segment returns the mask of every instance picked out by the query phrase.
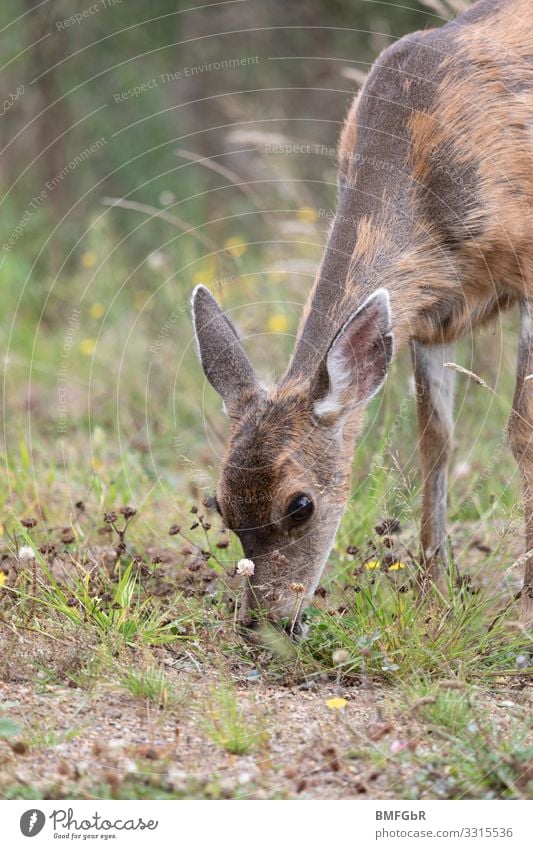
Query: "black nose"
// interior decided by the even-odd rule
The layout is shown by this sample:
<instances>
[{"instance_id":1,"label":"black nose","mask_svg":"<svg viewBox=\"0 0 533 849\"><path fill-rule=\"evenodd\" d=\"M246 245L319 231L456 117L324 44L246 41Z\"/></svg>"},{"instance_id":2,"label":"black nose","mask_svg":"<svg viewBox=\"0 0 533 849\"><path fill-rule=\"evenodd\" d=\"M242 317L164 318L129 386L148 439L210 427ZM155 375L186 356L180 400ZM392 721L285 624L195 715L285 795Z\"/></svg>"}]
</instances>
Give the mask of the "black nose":
<instances>
[{"instance_id":1,"label":"black nose","mask_svg":"<svg viewBox=\"0 0 533 849\"><path fill-rule=\"evenodd\" d=\"M257 642L261 634L261 628L265 625L283 632L296 641L303 639L307 633L307 626L299 620L295 622L286 620L282 623L260 616L249 615L247 618L240 621L238 627L239 632L243 638L251 642Z\"/></svg>"},{"instance_id":2,"label":"black nose","mask_svg":"<svg viewBox=\"0 0 533 849\"><path fill-rule=\"evenodd\" d=\"M283 625L283 630L293 639L297 640L301 639L306 636L307 631L307 627L299 619L294 622L285 622Z\"/></svg>"},{"instance_id":3,"label":"black nose","mask_svg":"<svg viewBox=\"0 0 533 849\"><path fill-rule=\"evenodd\" d=\"M261 639L261 634L260 632L261 624L265 621L255 616L249 616L238 621L237 630L241 637L248 642L256 645L260 643Z\"/></svg>"}]
</instances>

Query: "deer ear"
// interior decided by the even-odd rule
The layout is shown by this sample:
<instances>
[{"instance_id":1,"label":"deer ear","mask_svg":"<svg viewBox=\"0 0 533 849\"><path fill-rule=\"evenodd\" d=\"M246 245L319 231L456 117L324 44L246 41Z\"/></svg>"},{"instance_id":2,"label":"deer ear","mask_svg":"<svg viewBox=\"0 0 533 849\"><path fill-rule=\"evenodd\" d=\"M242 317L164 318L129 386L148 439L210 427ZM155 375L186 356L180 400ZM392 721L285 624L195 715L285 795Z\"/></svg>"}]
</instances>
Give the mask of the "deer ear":
<instances>
[{"instance_id":1,"label":"deer ear","mask_svg":"<svg viewBox=\"0 0 533 849\"><path fill-rule=\"evenodd\" d=\"M341 329L331 344L325 359L325 371L327 375L327 381L321 380L322 386L326 387L321 396L315 401L314 412L319 417L339 417L356 407L367 403L379 390L384 382L393 351L393 340L391 326L390 298L387 289L380 289L367 298Z\"/></svg>"},{"instance_id":2,"label":"deer ear","mask_svg":"<svg viewBox=\"0 0 533 849\"><path fill-rule=\"evenodd\" d=\"M192 314L199 357L205 374L209 382L222 398L225 405L229 405L237 400L244 392L258 389L259 385L252 366L243 348L233 325L209 291L204 286L200 285L194 289L192 297Z\"/></svg>"}]
</instances>

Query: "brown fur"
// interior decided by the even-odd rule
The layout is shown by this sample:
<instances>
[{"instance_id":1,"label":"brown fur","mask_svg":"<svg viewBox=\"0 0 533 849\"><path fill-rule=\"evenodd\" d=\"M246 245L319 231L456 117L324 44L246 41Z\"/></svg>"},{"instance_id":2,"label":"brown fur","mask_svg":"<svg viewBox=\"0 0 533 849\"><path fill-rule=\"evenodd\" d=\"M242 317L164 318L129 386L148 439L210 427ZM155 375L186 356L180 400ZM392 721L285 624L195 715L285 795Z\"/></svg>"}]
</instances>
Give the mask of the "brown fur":
<instances>
[{"instance_id":1,"label":"brown fur","mask_svg":"<svg viewBox=\"0 0 533 849\"><path fill-rule=\"evenodd\" d=\"M340 141L340 172L355 195L346 202L341 193L339 214L352 219L358 215L357 233L347 264L348 284L341 299L331 299L327 311L334 327L348 307L365 297L375 284L371 272L379 272L392 295L396 342L401 344L414 336L428 343L457 338L469 327L485 322L491 314L522 296L532 287L533 245L531 238L533 131L533 41L529 0L508 0L500 5L485 1L444 29L409 36L383 53L349 113ZM328 282L319 274L303 317L300 337L318 321L312 314L323 298ZM340 254L348 245L336 221L327 250ZM300 353L297 345L289 375L297 369ZM375 139L384 126L390 126L388 137ZM369 232L380 234L378 240L368 245ZM370 190L366 197L357 197L357 189ZM383 230L390 230L391 244L387 245ZM373 261L378 252L382 256L378 268ZM366 129L355 132L358 119ZM406 91L405 80L413 84Z\"/></svg>"},{"instance_id":2,"label":"brown fur","mask_svg":"<svg viewBox=\"0 0 533 849\"><path fill-rule=\"evenodd\" d=\"M231 439L219 487L219 501L228 525L240 530L246 553L264 563L246 606L256 592L274 615L286 615L289 581L302 580L308 597L316 583L348 493L353 440L363 425L363 405L356 405L340 426L333 419L316 421L313 403L329 382L325 363L334 338L360 305L382 286L390 293L395 348L411 342L418 397L421 459L424 484L422 527L423 555L430 574L437 577L437 559L445 559L446 468L451 438L451 383L443 369L445 346L515 303L521 302L522 326L517 386L510 425L512 447L524 477L527 546L533 549L533 400L524 376L533 371L533 333L528 306L533 300L533 243L531 221L533 202L533 15L530 0L483 0L445 27L405 37L381 54L349 111L339 142L339 202L324 257L304 311L293 356L281 384L269 393L257 390L249 406L236 405ZM318 508L306 532L287 531L283 514L288 500L299 491L312 493ZM533 557L526 568L523 608L525 621L533 621ZM285 571L274 568L281 548ZM235 500L238 493L248 496L248 505Z\"/></svg>"}]
</instances>

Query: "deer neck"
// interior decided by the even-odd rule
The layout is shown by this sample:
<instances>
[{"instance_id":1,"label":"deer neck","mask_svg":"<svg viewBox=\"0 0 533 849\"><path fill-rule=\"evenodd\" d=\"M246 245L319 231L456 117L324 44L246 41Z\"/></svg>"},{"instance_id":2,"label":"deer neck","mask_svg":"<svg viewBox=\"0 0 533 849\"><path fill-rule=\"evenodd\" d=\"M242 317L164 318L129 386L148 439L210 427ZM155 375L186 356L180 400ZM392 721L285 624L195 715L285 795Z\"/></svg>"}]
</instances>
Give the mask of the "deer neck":
<instances>
[{"instance_id":1,"label":"deer neck","mask_svg":"<svg viewBox=\"0 0 533 849\"><path fill-rule=\"evenodd\" d=\"M382 202L379 210L368 209L354 214L351 210L351 189L344 188L323 258L303 313L293 354L282 382L300 380L314 373L325 355L336 334L368 296L381 287L389 289L396 351L422 326L426 312L439 298L429 281L443 275L435 251L429 250L428 242L423 233L415 233L407 209L403 218L398 216L398 207L392 202L386 206ZM394 210L394 225L391 219Z\"/></svg>"}]
</instances>

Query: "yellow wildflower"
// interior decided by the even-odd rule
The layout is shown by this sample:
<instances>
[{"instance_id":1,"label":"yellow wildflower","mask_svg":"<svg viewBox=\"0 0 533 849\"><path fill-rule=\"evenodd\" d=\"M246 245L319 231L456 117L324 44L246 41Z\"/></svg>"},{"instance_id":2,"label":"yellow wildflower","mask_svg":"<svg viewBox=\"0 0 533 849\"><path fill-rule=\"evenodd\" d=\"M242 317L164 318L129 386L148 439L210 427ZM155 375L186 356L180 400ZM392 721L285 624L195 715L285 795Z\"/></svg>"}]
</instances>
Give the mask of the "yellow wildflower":
<instances>
[{"instance_id":1,"label":"yellow wildflower","mask_svg":"<svg viewBox=\"0 0 533 849\"><path fill-rule=\"evenodd\" d=\"M326 705L329 709L333 710L337 710L344 709L348 703L347 700L341 697L334 697L326 700Z\"/></svg>"},{"instance_id":2,"label":"yellow wildflower","mask_svg":"<svg viewBox=\"0 0 533 849\"><path fill-rule=\"evenodd\" d=\"M94 339L90 338L85 338L87 339L82 340L79 347L82 354L86 356L90 356L95 352L96 343Z\"/></svg>"},{"instance_id":3,"label":"yellow wildflower","mask_svg":"<svg viewBox=\"0 0 533 849\"><path fill-rule=\"evenodd\" d=\"M210 286L214 281L214 277L209 273L202 271L198 271L193 274L193 282L194 286L201 285L205 285Z\"/></svg>"},{"instance_id":4,"label":"yellow wildflower","mask_svg":"<svg viewBox=\"0 0 533 849\"><path fill-rule=\"evenodd\" d=\"M104 304L97 302L90 307L90 314L91 318L96 319L100 319L104 315L105 309Z\"/></svg>"},{"instance_id":5,"label":"yellow wildflower","mask_svg":"<svg viewBox=\"0 0 533 849\"><path fill-rule=\"evenodd\" d=\"M365 569L370 570L379 569L380 567L380 561L368 561L365 565Z\"/></svg>"},{"instance_id":6,"label":"yellow wildflower","mask_svg":"<svg viewBox=\"0 0 533 849\"><path fill-rule=\"evenodd\" d=\"M313 223L317 221L318 217L317 210L312 207L300 207L297 212L297 218L301 221L309 222Z\"/></svg>"},{"instance_id":7,"label":"yellow wildflower","mask_svg":"<svg viewBox=\"0 0 533 849\"><path fill-rule=\"evenodd\" d=\"M95 252L91 251L85 251L81 256L81 263L83 267L88 269L93 267L96 263L98 258Z\"/></svg>"},{"instance_id":8,"label":"yellow wildflower","mask_svg":"<svg viewBox=\"0 0 533 849\"><path fill-rule=\"evenodd\" d=\"M5 572L1 571L0 572L0 588L4 586L6 582L7 578L7 574Z\"/></svg>"},{"instance_id":9,"label":"yellow wildflower","mask_svg":"<svg viewBox=\"0 0 533 849\"><path fill-rule=\"evenodd\" d=\"M267 328L270 332L277 333L285 333L288 329L288 321L286 317L282 314L277 314L270 317L267 322Z\"/></svg>"},{"instance_id":10,"label":"yellow wildflower","mask_svg":"<svg viewBox=\"0 0 533 849\"><path fill-rule=\"evenodd\" d=\"M242 237L234 236L227 239L224 244L225 249L232 257L237 258L241 257L245 253L247 249L247 245L244 241Z\"/></svg>"},{"instance_id":11,"label":"yellow wildflower","mask_svg":"<svg viewBox=\"0 0 533 849\"><path fill-rule=\"evenodd\" d=\"M402 561L398 561L393 563L389 566L389 571L397 571L406 568L406 564Z\"/></svg>"},{"instance_id":12,"label":"yellow wildflower","mask_svg":"<svg viewBox=\"0 0 533 849\"><path fill-rule=\"evenodd\" d=\"M195 286L201 284L209 286L212 285L216 282L218 270L216 256L209 256L202 260L198 268L193 275L193 280Z\"/></svg>"}]
</instances>

